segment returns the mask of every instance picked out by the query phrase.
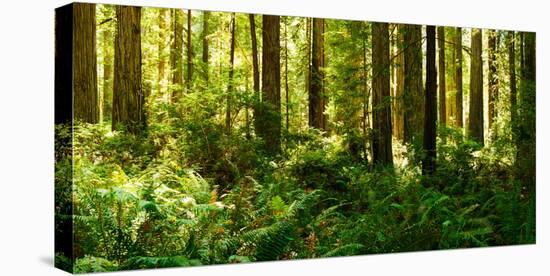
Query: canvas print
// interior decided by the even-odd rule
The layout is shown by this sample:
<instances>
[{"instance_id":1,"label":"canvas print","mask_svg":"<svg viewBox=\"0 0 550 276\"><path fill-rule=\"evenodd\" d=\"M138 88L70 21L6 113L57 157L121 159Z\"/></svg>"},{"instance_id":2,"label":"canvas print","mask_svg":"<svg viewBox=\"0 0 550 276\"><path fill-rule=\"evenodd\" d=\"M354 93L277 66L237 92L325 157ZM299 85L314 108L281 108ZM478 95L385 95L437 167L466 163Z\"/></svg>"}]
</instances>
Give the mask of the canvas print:
<instances>
[{"instance_id":1,"label":"canvas print","mask_svg":"<svg viewBox=\"0 0 550 276\"><path fill-rule=\"evenodd\" d=\"M460 27L404 24L162 8L75 3L57 9L55 27L55 266L70 272L79 273L302 259L431 250L527 244L536 242L535 200L536 34L531 32Z\"/></svg>"}]
</instances>

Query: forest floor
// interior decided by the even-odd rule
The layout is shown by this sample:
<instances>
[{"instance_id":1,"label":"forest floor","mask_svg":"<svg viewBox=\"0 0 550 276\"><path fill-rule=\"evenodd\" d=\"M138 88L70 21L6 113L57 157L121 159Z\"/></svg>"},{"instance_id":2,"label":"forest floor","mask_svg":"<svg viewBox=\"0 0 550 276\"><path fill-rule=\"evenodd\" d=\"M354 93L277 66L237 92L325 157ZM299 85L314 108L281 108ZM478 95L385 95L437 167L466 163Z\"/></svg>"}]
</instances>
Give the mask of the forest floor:
<instances>
[{"instance_id":1,"label":"forest floor","mask_svg":"<svg viewBox=\"0 0 550 276\"><path fill-rule=\"evenodd\" d=\"M439 128L437 171L431 176L422 176L419 164L420 156L415 145L395 146L395 166L373 166L363 159L358 160L346 147L344 138L336 135L326 137L315 131L297 135L285 135L285 148L279 156L271 157L262 151L261 141L253 137L249 139L237 132L230 135L224 134L223 128L207 121L199 127L194 123L179 125L158 124L150 126L146 136L135 136L121 131L111 132L109 124L98 125L80 124L75 125L73 164L67 156L56 156L57 196L73 194L75 272L106 271L143 268L182 266L338 256L530 243L534 243L534 201L524 190L521 182L513 180L513 162L502 156L513 156L513 150L497 143L484 147L466 139L457 129ZM60 265L70 266L70 260L58 254L56 261ZM59 125L56 133L67 136L71 133ZM63 152L63 145L56 145L57 153ZM58 207L58 216L63 213L61 203Z\"/></svg>"}]
</instances>

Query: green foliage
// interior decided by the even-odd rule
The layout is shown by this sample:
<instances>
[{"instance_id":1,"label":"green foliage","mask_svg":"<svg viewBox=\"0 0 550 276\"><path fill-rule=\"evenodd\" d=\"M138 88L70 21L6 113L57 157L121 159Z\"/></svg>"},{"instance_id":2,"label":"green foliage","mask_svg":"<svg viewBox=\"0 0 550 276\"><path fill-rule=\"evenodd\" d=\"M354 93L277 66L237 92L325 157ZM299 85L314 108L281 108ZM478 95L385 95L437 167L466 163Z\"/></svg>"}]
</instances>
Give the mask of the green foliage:
<instances>
[{"instance_id":1,"label":"green foliage","mask_svg":"<svg viewBox=\"0 0 550 276\"><path fill-rule=\"evenodd\" d=\"M256 108L266 109L259 91L252 91L249 32L238 32L232 92L228 88L229 14L212 12L209 23L210 60L207 65L195 55L192 61L195 72L189 89L179 98L172 98L173 91L181 86L169 83L174 72L169 61L170 47L161 48L171 40L166 23L165 38L160 38L159 9L142 9L143 85L147 93L145 107L147 125L143 133L134 136L122 124L112 131L108 113L99 125L76 122L72 128L66 125L56 126L56 207L56 235L67 235L74 228L74 263L61 252L56 252L56 265L76 273L280 260L531 243L535 242L534 141L534 84L523 79L518 104L521 114L513 124L504 75L497 105L499 112L484 146L471 140L458 128L440 125L437 130L437 153L436 168L432 175L422 175L421 166L424 154L421 135L406 143L393 138L394 166L374 165L371 159L372 81L370 27L366 22L325 21L325 43L324 92L327 98L328 131L308 128L308 92L310 53L304 18L283 17L280 24L287 29L288 59L289 99L281 102L281 113L272 112L263 117L283 122L281 152L275 155L266 153L267 143L259 134ZM201 14L192 12L192 48L195 53L202 51ZM106 62L113 56L108 39L101 41L99 59ZM114 16L114 9L101 5L97 20L108 20ZM102 95L108 98L111 81L103 74ZM393 70L399 66L395 56L396 35L391 37ZM115 30L114 20L98 27L98 33ZM247 15L236 15L238 29L249 24ZM261 18L256 16L258 42L261 46ZM231 128L226 129L225 114L229 109ZM385 97L384 102L393 106L395 98ZM284 115L287 106L289 110L288 127ZM392 90L397 89L398 82L394 76ZM281 95L287 90L281 79ZM163 76L159 64L162 60L165 66ZM467 96L469 78L464 77ZM105 100L104 112L111 104ZM465 65L464 75L470 74ZM448 65L449 74L455 70Z\"/></svg>"},{"instance_id":2,"label":"green foliage","mask_svg":"<svg viewBox=\"0 0 550 276\"><path fill-rule=\"evenodd\" d=\"M361 244L357 244L351 243L339 247L324 254L323 257L347 256L350 256L362 254L365 250L365 246Z\"/></svg>"},{"instance_id":3,"label":"green foliage","mask_svg":"<svg viewBox=\"0 0 550 276\"><path fill-rule=\"evenodd\" d=\"M123 264L122 269L136 269L159 268L181 267L190 266L194 266L201 265L201 262L197 260L190 260L185 257L181 256L173 256L169 257L134 257L130 258Z\"/></svg>"},{"instance_id":4,"label":"green foliage","mask_svg":"<svg viewBox=\"0 0 550 276\"><path fill-rule=\"evenodd\" d=\"M89 256L85 256L87 257L81 258L76 260L74 268L74 273L79 273L100 272L107 272L114 271L118 270L118 265L106 259L97 257Z\"/></svg>"},{"instance_id":5,"label":"green foliage","mask_svg":"<svg viewBox=\"0 0 550 276\"><path fill-rule=\"evenodd\" d=\"M257 261L264 261L277 260L286 252L287 246L293 239L293 232L292 225L286 221L281 221L266 227L257 229L246 233L242 236L245 243L249 243L254 249L252 255Z\"/></svg>"},{"instance_id":6,"label":"green foliage","mask_svg":"<svg viewBox=\"0 0 550 276\"><path fill-rule=\"evenodd\" d=\"M104 127L78 124L75 133L77 148L74 158L74 221L77 260L74 271L106 271L124 269L184 266L304 258L356 255L360 254L473 247L534 242L534 201L525 199L518 183L509 180L513 170L508 158L500 158L508 150L497 143L492 148L482 148L462 135L461 130L439 127L437 171L430 177L422 176L418 167L411 163L398 168L374 168L356 161L338 137L324 137L317 133L292 138L282 160L262 158L261 154L246 155L262 146L235 136L209 136L210 147L222 150L223 160L210 159L206 151L194 151L195 163L179 152L184 146L186 155L192 151L186 141L189 133L174 138L172 133L160 134L160 126L148 137L139 138L120 132L108 132ZM57 164L60 181L69 165L62 157ZM154 144L159 137L173 141L156 150ZM131 149L134 139L141 139L142 146ZM139 152L140 158L129 152L127 160L119 157L130 151ZM251 157L256 164L247 163Z\"/></svg>"}]
</instances>

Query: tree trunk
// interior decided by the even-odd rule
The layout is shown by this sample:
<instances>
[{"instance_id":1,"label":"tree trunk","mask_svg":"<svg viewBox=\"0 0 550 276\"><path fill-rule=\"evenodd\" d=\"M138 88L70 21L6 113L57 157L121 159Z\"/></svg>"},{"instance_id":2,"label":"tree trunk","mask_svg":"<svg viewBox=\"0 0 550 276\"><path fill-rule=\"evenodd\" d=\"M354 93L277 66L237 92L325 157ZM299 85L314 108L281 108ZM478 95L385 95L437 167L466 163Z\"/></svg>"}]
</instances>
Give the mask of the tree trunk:
<instances>
[{"instance_id":1,"label":"tree trunk","mask_svg":"<svg viewBox=\"0 0 550 276\"><path fill-rule=\"evenodd\" d=\"M514 144L517 144L517 128L518 124L517 119L517 91L515 57L516 54L515 49L515 38L514 31L508 31L508 53L509 71L509 75L510 81L509 79L510 89L510 123L512 132L512 136Z\"/></svg>"},{"instance_id":2,"label":"tree trunk","mask_svg":"<svg viewBox=\"0 0 550 276\"><path fill-rule=\"evenodd\" d=\"M158 42L157 46L158 56L158 67L157 65L158 73L157 77L158 93L159 95L163 95L163 85L165 77L165 70L166 64L165 59L164 52L166 41L165 37L167 9L159 9L158 22L159 31L158 32Z\"/></svg>"},{"instance_id":3,"label":"tree trunk","mask_svg":"<svg viewBox=\"0 0 550 276\"><path fill-rule=\"evenodd\" d=\"M226 114L225 121L226 131L228 134L231 133L231 113L232 103L231 105L233 90L234 63L235 43L235 36L236 22L235 13L232 13L231 20L231 26L230 59L230 66L229 70L228 83L226 101Z\"/></svg>"},{"instance_id":4,"label":"tree trunk","mask_svg":"<svg viewBox=\"0 0 550 276\"><path fill-rule=\"evenodd\" d=\"M114 82L113 105L112 124L113 130L120 123L126 125L129 132L136 134L140 133L145 125L144 115L143 111L144 95L142 90L141 67L141 29L140 25L141 17L141 11L139 7L123 6L116 6L117 26L117 32L115 38L115 61Z\"/></svg>"},{"instance_id":5,"label":"tree trunk","mask_svg":"<svg viewBox=\"0 0 550 276\"><path fill-rule=\"evenodd\" d=\"M191 91L192 84L193 66L193 59L192 38L192 15L191 10L188 10L187 19L187 77L186 84L187 92Z\"/></svg>"},{"instance_id":6,"label":"tree trunk","mask_svg":"<svg viewBox=\"0 0 550 276\"><path fill-rule=\"evenodd\" d=\"M378 164L389 165L393 164L392 148L391 121L390 84L390 80L389 69L390 65L389 54L389 36L387 23L372 23L372 65L373 109L373 123L374 127L373 132L373 162Z\"/></svg>"},{"instance_id":7,"label":"tree trunk","mask_svg":"<svg viewBox=\"0 0 550 276\"><path fill-rule=\"evenodd\" d=\"M311 74L311 61L312 33L311 35L312 31L311 32L312 26L312 19L310 18L306 18L306 33L307 47L306 45L307 56L306 60L307 72L305 75L305 91L308 96L310 92Z\"/></svg>"},{"instance_id":8,"label":"tree trunk","mask_svg":"<svg viewBox=\"0 0 550 276\"><path fill-rule=\"evenodd\" d=\"M322 130L325 130L324 115L325 106L323 81L324 77L323 67L324 65L324 19L315 18L313 19L312 38L311 73L311 80L309 90L309 126L315 128Z\"/></svg>"},{"instance_id":9,"label":"tree trunk","mask_svg":"<svg viewBox=\"0 0 550 276\"><path fill-rule=\"evenodd\" d=\"M496 54L497 48L496 35L494 30L489 30L488 37L488 69L489 67L488 76L488 127L490 132L496 131L492 128L494 120L497 116L497 111L495 107L498 97L499 90L498 83L499 82L498 78L497 65Z\"/></svg>"},{"instance_id":10,"label":"tree trunk","mask_svg":"<svg viewBox=\"0 0 550 276\"><path fill-rule=\"evenodd\" d=\"M484 130L483 107L483 79L482 46L482 30L473 28L471 36L471 58L470 81L470 95L468 132L468 136L479 143L483 145L484 141Z\"/></svg>"},{"instance_id":11,"label":"tree trunk","mask_svg":"<svg viewBox=\"0 0 550 276\"><path fill-rule=\"evenodd\" d=\"M404 25L404 75L405 75L403 96L405 111L404 133L405 141L411 143L415 139L421 138L424 121L424 101L422 77L422 66L423 62L422 45L422 27L419 25Z\"/></svg>"},{"instance_id":12,"label":"tree trunk","mask_svg":"<svg viewBox=\"0 0 550 276\"><path fill-rule=\"evenodd\" d=\"M95 8L95 4L76 3L74 6L74 15L73 19L74 31L73 49L74 55L73 61L74 65L74 119L89 123L98 123L100 120L100 102L97 84L97 66Z\"/></svg>"},{"instance_id":13,"label":"tree trunk","mask_svg":"<svg viewBox=\"0 0 550 276\"><path fill-rule=\"evenodd\" d=\"M423 141L423 146L425 154L422 164L422 171L423 175L430 175L435 171L436 161L436 132L437 110L437 104L436 100L437 88L436 55L436 44L435 40L436 30L435 26L427 26L426 29L427 36L426 59L426 86L425 101L426 105L425 110L425 117Z\"/></svg>"},{"instance_id":14,"label":"tree trunk","mask_svg":"<svg viewBox=\"0 0 550 276\"><path fill-rule=\"evenodd\" d=\"M209 45L208 41L209 29L209 22L210 12L208 11L204 11L203 14L203 20L202 41L202 58L204 74L205 87L208 88L209 84Z\"/></svg>"},{"instance_id":15,"label":"tree trunk","mask_svg":"<svg viewBox=\"0 0 550 276\"><path fill-rule=\"evenodd\" d=\"M170 60L172 75L172 102L177 102L179 98L182 94L183 88L183 25L183 11L179 9L172 9L172 27L173 31L172 38L172 47L170 55Z\"/></svg>"},{"instance_id":16,"label":"tree trunk","mask_svg":"<svg viewBox=\"0 0 550 276\"><path fill-rule=\"evenodd\" d=\"M400 24L396 26L397 30L396 47L395 78L396 78L395 93L393 101L394 105L394 112L392 112L392 117L394 118L393 129L393 134L398 140L404 141L404 111L405 105L403 95L404 91L405 73L404 67L405 63L404 56L405 58L404 51L405 49L403 40L404 36L404 26Z\"/></svg>"},{"instance_id":17,"label":"tree trunk","mask_svg":"<svg viewBox=\"0 0 550 276\"><path fill-rule=\"evenodd\" d=\"M446 78L445 80L446 75L445 56L445 27L441 26L437 28L437 34L438 42L437 40L439 51L438 69L439 89L439 123L443 125L447 124L446 96Z\"/></svg>"},{"instance_id":18,"label":"tree trunk","mask_svg":"<svg viewBox=\"0 0 550 276\"><path fill-rule=\"evenodd\" d=\"M262 99L263 99L261 111L261 135L264 140L266 151L273 155L280 152L280 134L281 132L280 99L280 16L262 15L263 22L262 41L263 41L262 54Z\"/></svg>"},{"instance_id":19,"label":"tree trunk","mask_svg":"<svg viewBox=\"0 0 550 276\"><path fill-rule=\"evenodd\" d=\"M517 179L522 179L525 184L525 188L530 195L534 195L536 182L535 180L536 174L536 82L536 37L535 33L529 32L523 33L523 73L521 79L520 102L518 114L519 123L518 130L518 139L519 143L517 151L516 161L518 172Z\"/></svg>"},{"instance_id":20,"label":"tree trunk","mask_svg":"<svg viewBox=\"0 0 550 276\"><path fill-rule=\"evenodd\" d=\"M284 28L285 34L284 38L285 56L285 74L284 72L285 80L285 107L286 111L285 112L286 122L285 127L286 125L286 131L288 134L289 130L289 94L288 73L288 36L287 23L285 18L284 23Z\"/></svg>"},{"instance_id":21,"label":"tree trunk","mask_svg":"<svg viewBox=\"0 0 550 276\"><path fill-rule=\"evenodd\" d=\"M463 118L463 82L462 65L463 61L462 44L462 30L459 26L456 29L454 45L455 59L455 65L454 80L456 89L455 102L456 117L455 119L457 127L462 128L464 127Z\"/></svg>"},{"instance_id":22,"label":"tree trunk","mask_svg":"<svg viewBox=\"0 0 550 276\"><path fill-rule=\"evenodd\" d=\"M249 20L251 40L252 50L253 79L253 87L255 99L253 106L254 128L257 135L260 130L260 112L259 108L260 104L260 75L259 70L258 51L256 34L255 21L255 17L253 14L249 14Z\"/></svg>"}]
</instances>

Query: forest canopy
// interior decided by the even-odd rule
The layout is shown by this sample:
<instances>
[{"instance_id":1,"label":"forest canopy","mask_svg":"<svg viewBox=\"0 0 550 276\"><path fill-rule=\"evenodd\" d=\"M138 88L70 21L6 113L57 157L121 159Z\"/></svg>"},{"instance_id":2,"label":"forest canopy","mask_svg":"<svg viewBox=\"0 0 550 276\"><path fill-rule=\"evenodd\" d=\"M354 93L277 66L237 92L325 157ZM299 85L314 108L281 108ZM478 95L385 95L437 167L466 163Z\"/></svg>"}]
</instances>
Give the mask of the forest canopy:
<instances>
[{"instance_id":1,"label":"forest canopy","mask_svg":"<svg viewBox=\"0 0 550 276\"><path fill-rule=\"evenodd\" d=\"M56 15L56 98L62 92L62 71L71 69L74 118L56 114L56 236L73 238L71 245L56 238L56 266L70 271L85 272L311 258L397 252L535 243L536 33L441 26L432 26L176 9L84 4L70 4L70 17L59 11ZM59 67L66 58L73 60L69 69Z\"/></svg>"}]
</instances>

